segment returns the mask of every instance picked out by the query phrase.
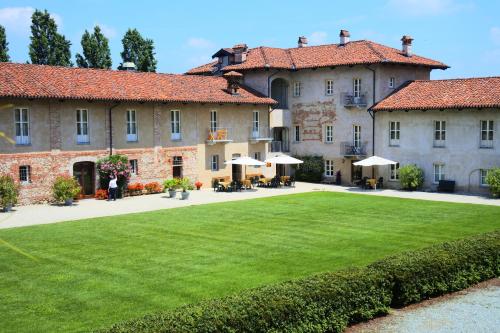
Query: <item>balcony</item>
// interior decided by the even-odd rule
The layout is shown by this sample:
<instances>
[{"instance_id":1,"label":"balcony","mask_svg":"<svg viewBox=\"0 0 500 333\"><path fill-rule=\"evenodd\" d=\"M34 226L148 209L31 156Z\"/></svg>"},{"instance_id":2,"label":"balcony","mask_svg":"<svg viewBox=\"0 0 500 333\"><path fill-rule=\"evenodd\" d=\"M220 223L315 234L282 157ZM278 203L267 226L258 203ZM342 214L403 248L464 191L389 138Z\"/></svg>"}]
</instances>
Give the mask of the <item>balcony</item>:
<instances>
[{"instance_id":1,"label":"balcony","mask_svg":"<svg viewBox=\"0 0 500 333\"><path fill-rule=\"evenodd\" d=\"M209 128L208 131L206 142L209 145L214 145L218 143L224 143L222 144L233 142L231 133L231 129L230 128L220 127L216 128Z\"/></svg>"},{"instance_id":2,"label":"balcony","mask_svg":"<svg viewBox=\"0 0 500 333\"><path fill-rule=\"evenodd\" d=\"M272 141L270 145L270 151L273 152L289 152L289 147L287 142L281 141Z\"/></svg>"},{"instance_id":3,"label":"balcony","mask_svg":"<svg viewBox=\"0 0 500 333\"><path fill-rule=\"evenodd\" d=\"M366 143L362 143L355 145L351 142L342 142L341 145L341 154L345 157L363 157L367 155L366 150Z\"/></svg>"},{"instance_id":4,"label":"balcony","mask_svg":"<svg viewBox=\"0 0 500 333\"><path fill-rule=\"evenodd\" d=\"M267 142L271 142L273 139L270 132L270 128L264 127L257 127L259 128L250 127L249 130L249 142L254 144L256 143Z\"/></svg>"},{"instance_id":5,"label":"balcony","mask_svg":"<svg viewBox=\"0 0 500 333\"><path fill-rule=\"evenodd\" d=\"M341 100L344 106L344 107L348 108L355 107L359 108L363 108L367 107L367 103L366 94L362 94L359 96L355 96L351 93L342 93L341 96Z\"/></svg>"}]
</instances>

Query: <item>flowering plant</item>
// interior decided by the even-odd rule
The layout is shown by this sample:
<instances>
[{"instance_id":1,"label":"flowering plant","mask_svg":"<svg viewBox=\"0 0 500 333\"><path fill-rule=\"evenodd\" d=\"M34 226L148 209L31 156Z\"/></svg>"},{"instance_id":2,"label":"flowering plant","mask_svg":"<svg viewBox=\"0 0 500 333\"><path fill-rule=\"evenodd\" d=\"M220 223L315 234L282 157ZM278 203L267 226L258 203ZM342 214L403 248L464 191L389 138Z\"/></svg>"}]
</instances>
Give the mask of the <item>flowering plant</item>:
<instances>
[{"instance_id":1,"label":"flowering plant","mask_svg":"<svg viewBox=\"0 0 500 333\"><path fill-rule=\"evenodd\" d=\"M152 183L148 183L144 186L148 193L152 194L153 193L159 193L163 190L161 186L158 182L150 182Z\"/></svg>"},{"instance_id":2,"label":"flowering plant","mask_svg":"<svg viewBox=\"0 0 500 333\"><path fill-rule=\"evenodd\" d=\"M95 194L95 199L99 200L103 200L107 199L108 195L107 190L103 189L98 189Z\"/></svg>"},{"instance_id":3,"label":"flowering plant","mask_svg":"<svg viewBox=\"0 0 500 333\"><path fill-rule=\"evenodd\" d=\"M198 190L202 187L203 183L199 181L196 181L194 185L195 185Z\"/></svg>"},{"instance_id":4,"label":"flowering plant","mask_svg":"<svg viewBox=\"0 0 500 333\"><path fill-rule=\"evenodd\" d=\"M127 188L129 191L134 192L142 191L144 189L144 185L143 184L136 182L138 183L133 183L128 185Z\"/></svg>"},{"instance_id":5,"label":"flowering plant","mask_svg":"<svg viewBox=\"0 0 500 333\"><path fill-rule=\"evenodd\" d=\"M130 170L127 156L116 154L104 158L97 161L97 168L100 180L100 187L103 189L107 189L111 176L117 177L118 193L119 197L121 197L124 188L128 182L130 178Z\"/></svg>"}]
</instances>

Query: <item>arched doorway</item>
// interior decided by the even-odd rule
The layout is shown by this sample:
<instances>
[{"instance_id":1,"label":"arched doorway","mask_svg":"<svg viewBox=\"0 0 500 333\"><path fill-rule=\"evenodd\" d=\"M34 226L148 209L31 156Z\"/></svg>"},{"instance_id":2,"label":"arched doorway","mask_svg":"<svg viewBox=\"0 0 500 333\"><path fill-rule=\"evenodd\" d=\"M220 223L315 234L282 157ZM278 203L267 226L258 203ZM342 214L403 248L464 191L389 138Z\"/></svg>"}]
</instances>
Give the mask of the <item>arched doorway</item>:
<instances>
[{"instance_id":1,"label":"arched doorway","mask_svg":"<svg viewBox=\"0 0 500 333\"><path fill-rule=\"evenodd\" d=\"M278 79L273 80L271 84L271 98L277 101L278 103L277 107L275 108L282 109L288 109L288 85L287 81L281 78L276 78Z\"/></svg>"},{"instance_id":2,"label":"arched doorway","mask_svg":"<svg viewBox=\"0 0 500 333\"><path fill-rule=\"evenodd\" d=\"M74 163L73 168L73 176L77 179L79 183L82 188L81 193L81 197L92 197L95 193L95 162L83 161L85 162L78 162Z\"/></svg>"}]
</instances>

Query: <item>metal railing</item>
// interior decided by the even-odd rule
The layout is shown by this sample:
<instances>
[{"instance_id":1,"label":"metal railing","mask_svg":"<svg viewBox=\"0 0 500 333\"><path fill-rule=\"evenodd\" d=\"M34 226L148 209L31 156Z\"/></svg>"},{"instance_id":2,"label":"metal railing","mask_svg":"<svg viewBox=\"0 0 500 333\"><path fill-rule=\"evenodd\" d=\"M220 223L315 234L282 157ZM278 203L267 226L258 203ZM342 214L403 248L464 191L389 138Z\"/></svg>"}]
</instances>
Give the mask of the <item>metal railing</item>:
<instances>
[{"instance_id":1,"label":"metal railing","mask_svg":"<svg viewBox=\"0 0 500 333\"><path fill-rule=\"evenodd\" d=\"M342 93L341 96L341 100L344 106L347 107L366 107L367 103L366 94L362 94L358 96L354 96L354 94L350 93Z\"/></svg>"},{"instance_id":2,"label":"metal railing","mask_svg":"<svg viewBox=\"0 0 500 333\"><path fill-rule=\"evenodd\" d=\"M206 141L211 143L224 142L231 142L232 138L231 129L226 127L219 127L215 128L208 128L207 139Z\"/></svg>"},{"instance_id":3,"label":"metal railing","mask_svg":"<svg viewBox=\"0 0 500 333\"><path fill-rule=\"evenodd\" d=\"M272 141L270 144L270 151L273 152L289 152L289 146L287 142L281 141Z\"/></svg>"},{"instance_id":4,"label":"metal railing","mask_svg":"<svg viewBox=\"0 0 500 333\"><path fill-rule=\"evenodd\" d=\"M358 145L354 145L353 142L341 142L341 154L344 156L366 156L366 143L361 143Z\"/></svg>"},{"instance_id":5,"label":"metal railing","mask_svg":"<svg viewBox=\"0 0 500 333\"><path fill-rule=\"evenodd\" d=\"M249 127L249 138L252 140L267 140L271 141L272 139L271 132L270 128L266 127L258 126L260 127Z\"/></svg>"}]
</instances>

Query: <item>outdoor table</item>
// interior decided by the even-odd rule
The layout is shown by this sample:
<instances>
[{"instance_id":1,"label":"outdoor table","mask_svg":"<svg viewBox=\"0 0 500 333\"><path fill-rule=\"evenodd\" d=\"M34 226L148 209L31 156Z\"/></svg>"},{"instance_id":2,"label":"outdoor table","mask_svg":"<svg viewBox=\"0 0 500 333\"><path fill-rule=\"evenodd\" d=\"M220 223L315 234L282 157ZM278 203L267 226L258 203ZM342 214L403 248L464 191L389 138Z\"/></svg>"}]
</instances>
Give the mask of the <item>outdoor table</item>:
<instances>
[{"instance_id":1,"label":"outdoor table","mask_svg":"<svg viewBox=\"0 0 500 333\"><path fill-rule=\"evenodd\" d=\"M259 184L260 183L266 184L271 182L272 178L260 178L259 180Z\"/></svg>"},{"instance_id":2,"label":"outdoor table","mask_svg":"<svg viewBox=\"0 0 500 333\"><path fill-rule=\"evenodd\" d=\"M247 179L246 179L242 181L243 186L247 189L250 189L252 186L251 180Z\"/></svg>"},{"instance_id":3,"label":"outdoor table","mask_svg":"<svg viewBox=\"0 0 500 333\"><path fill-rule=\"evenodd\" d=\"M224 187L224 189L226 189L230 186L231 182L227 181L220 181L219 184L220 185Z\"/></svg>"},{"instance_id":4,"label":"outdoor table","mask_svg":"<svg viewBox=\"0 0 500 333\"><path fill-rule=\"evenodd\" d=\"M375 179L367 179L367 185L371 186L374 189L376 189L377 184L377 180Z\"/></svg>"}]
</instances>

